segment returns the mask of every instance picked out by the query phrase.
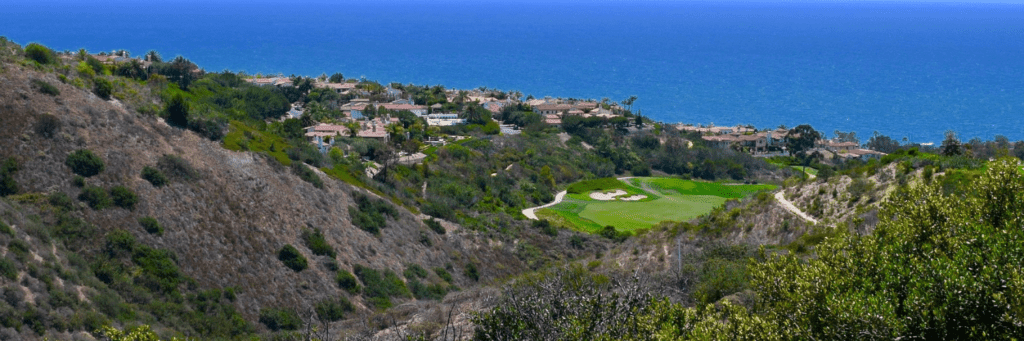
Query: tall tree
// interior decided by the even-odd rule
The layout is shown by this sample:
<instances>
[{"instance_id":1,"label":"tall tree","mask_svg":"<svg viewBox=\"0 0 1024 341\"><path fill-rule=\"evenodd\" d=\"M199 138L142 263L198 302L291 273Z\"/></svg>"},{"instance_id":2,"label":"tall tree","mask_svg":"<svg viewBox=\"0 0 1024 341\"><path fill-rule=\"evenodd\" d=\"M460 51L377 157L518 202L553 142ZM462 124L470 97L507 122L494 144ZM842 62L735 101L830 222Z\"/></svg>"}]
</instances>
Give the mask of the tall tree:
<instances>
[{"instance_id":1,"label":"tall tree","mask_svg":"<svg viewBox=\"0 0 1024 341\"><path fill-rule=\"evenodd\" d=\"M942 143L941 148L942 154L948 156L961 155L963 152L962 144L955 132L951 130L947 130L945 133L945 139Z\"/></svg>"},{"instance_id":2,"label":"tall tree","mask_svg":"<svg viewBox=\"0 0 1024 341\"><path fill-rule=\"evenodd\" d=\"M814 147L815 142L821 139L821 133L817 131L811 126L807 124L803 124L789 130L787 137L787 149L794 155L806 156L806 152Z\"/></svg>"}]
</instances>

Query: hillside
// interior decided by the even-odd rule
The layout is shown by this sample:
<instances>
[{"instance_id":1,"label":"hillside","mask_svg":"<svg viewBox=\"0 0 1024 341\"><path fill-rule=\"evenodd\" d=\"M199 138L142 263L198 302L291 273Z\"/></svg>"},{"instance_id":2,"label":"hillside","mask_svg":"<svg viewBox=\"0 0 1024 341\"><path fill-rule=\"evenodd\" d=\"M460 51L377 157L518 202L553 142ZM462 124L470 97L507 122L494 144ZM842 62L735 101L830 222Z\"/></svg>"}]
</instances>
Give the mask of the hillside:
<instances>
[{"instance_id":1,"label":"hillside","mask_svg":"<svg viewBox=\"0 0 1024 341\"><path fill-rule=\"evenodd\" d=\"M91 279L96 266L76 266L76 258L95 259L104 247L103 236L123 228L141 245L170 251L184 276L194 279L194 284L179 286L184 291L229 289L235 293L230 303L251 326L265 330L257 321L262 308L280 308L306 312L320 302L339 296L349 298L360 314L372 314L375 309L362 295L348 293L337 286L331 257L314 255L302 238L302 229L318 229L337 254L336 267L351 272L357 265L401 274L410 264L447 270L453 277L449 284L471 290L479 281L466 277L466 268L478 268L480 283L522 272L527 266L516 255L515 245L445 223L451 230L444 234L432 233L417 215L396 204L397 213L376 236L353 225L348 212L356 194L368 192L318 173L324 188L316 188L273 159L255 153L230 151L188 130L168 126L162 119L130 110L117 100L103 101L93 93L62 82L53 75L6 63L0 73L0 133L1 157L15 159L20 168L13 176L21 194L2 199L0 218L16 232L10 240L25 240L33 257L14 263L29 267L79 268L78 279L64 278L56 286L79 292L81 302L95 301L94 295L110 288L122 293L114 284ZM87 185L108 188L123 185L139 196L133 209L120 208L92 209L76 199L66 214L52 207L45 199L61 192L74 199L84 190L73 184L74 174L64 162L68 155L77 150L88 149L104 161L105 170L84 180ZM183 177L171 177L167 186L157 187L139 177L144 167L156 167L166 155L178 156L193 173ZM39 278L23 271L15 278L0 279L5 291L19 289L37 301L7 301L13 306L40 305ZM52 227L67 219L80 219L96 228L94 236L66 242L39 236L54 234ZM296 273L278 260L278 251L286 244L294 245L309 262L309 268ZM142 312L146 303L124 296L125 304L138 310L137 320L162 325L161 318ZM139 224L140 217L154 217L164 229L162 235L149 234ZM33 83L37 79L57 87L59 95L42 94ZM36 338L45 334L7 328L2 332L22 338ZM557 250L549 237L531 242L548 250ZM424 281L445 283L432 273ZM62 328L49 322L45 328L59 332ZM129 324L134 318L116 318ZM94 309L83 303L81 310ZM10 246L3 250L11 258ZM415 301L398 298L398 303ZM473 295L467 292L448 296Z\"/></svg>"}]
</instances>

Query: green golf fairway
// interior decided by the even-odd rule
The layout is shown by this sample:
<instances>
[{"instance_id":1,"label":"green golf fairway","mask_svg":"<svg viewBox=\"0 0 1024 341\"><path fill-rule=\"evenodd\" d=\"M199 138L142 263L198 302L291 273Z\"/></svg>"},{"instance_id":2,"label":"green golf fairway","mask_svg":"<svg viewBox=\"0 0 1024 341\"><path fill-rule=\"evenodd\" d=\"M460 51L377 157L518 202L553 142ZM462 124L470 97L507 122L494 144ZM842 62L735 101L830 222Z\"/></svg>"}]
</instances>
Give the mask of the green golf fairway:
<instances>
[{"instance_id":1,"label":"green golf fairway","mask_svg":"<svg viewBox=\"0 0 1024 341\"><path fill-rule=\"evenodd\" d=\"M569 196L560 204L538 211L540 217L568 227L590 232L595 232L605 226L611 225L620 231L632 231L648 228L662 221L683 221L692 219L708 213L729 199L741 198L759 191L775 189L774 185L754 185L714 183L670 178L635 178L623 181L630 186L630 196L637 190L650 197L644 201L631 201L613 200L605 201L590 199L589 192ZM587 188L597 192L604 192L606 188ZM615 187L621 188L621 184Z\"/></svg>"}]
</instances>

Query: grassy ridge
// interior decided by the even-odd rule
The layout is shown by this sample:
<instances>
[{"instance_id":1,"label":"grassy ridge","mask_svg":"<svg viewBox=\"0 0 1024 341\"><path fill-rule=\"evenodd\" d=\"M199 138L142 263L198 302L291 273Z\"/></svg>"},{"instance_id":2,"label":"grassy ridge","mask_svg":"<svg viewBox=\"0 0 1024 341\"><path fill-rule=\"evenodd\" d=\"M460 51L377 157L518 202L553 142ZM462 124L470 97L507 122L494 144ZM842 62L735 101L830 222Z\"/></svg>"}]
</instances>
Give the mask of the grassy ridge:
<instances>
[{"instance_id":1,"label":"grassy ridge","mask_svg":"<svg viewBox=\"0 0 1024 341\"><path fill-rule=\"evenodd\" d=\"M585 180L574 183L567 188L567 192L571 194L584 194L595 191L604 191L616 189L625 189L630 186L615 178L598 178L600 179Z\"/></svg>"}]
</instances>

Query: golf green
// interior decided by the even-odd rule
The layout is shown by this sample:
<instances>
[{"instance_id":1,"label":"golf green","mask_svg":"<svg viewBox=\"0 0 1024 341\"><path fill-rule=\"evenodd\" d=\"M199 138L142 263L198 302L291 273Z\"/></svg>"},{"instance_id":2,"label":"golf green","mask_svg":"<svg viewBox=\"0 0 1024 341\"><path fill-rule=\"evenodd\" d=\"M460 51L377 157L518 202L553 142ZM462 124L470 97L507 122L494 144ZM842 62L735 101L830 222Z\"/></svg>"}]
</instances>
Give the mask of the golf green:
<instances>
[{"instance_id":1,"label":"golf green","mask_svg":"<svg viewBox=\"0 0 1024 341\"><path fill-rule=\"evenodd\" d=\"M775 189L773 185L726 184L669 178L633 178L624 180L632 189L638 189L650 198L646 201L594 200L585 193L570 196L562 203L540 211L538 215L576 229L593 232L604 226L610 225L621 231L632 231L648 228L662 221L683 221L692 219L708 213L731 198L741 198L759 191ZM590 188L597 192L602 192L605 188Z\"/></svg>"}]
</instances>

